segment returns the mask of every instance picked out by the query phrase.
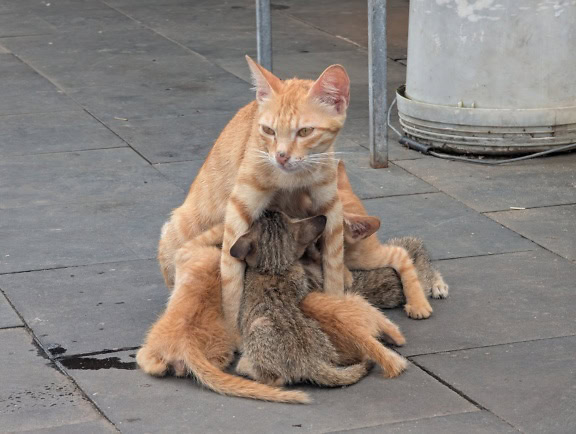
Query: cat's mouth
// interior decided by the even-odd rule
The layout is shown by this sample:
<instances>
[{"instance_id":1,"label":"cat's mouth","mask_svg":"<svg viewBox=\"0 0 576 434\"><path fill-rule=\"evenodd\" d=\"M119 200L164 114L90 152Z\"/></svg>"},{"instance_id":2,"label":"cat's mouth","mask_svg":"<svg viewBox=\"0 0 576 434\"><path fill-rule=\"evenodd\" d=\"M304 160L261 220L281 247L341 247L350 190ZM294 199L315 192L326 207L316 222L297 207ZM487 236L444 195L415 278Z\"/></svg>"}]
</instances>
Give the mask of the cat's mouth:
<instances>
[{"instance_id":1,"label":"cat's mouth","mask_svg":"<svg viewBox=\"0 0 576 434\"><path fill-rule=\"evenodd\" d=\"M293 163L289 162L283 165L276 162L274 163L275 167L276 167L282 171L287 173L291 173L300 171L303 167L303 165L299 163Z\"/></svg>"}]
</instances>

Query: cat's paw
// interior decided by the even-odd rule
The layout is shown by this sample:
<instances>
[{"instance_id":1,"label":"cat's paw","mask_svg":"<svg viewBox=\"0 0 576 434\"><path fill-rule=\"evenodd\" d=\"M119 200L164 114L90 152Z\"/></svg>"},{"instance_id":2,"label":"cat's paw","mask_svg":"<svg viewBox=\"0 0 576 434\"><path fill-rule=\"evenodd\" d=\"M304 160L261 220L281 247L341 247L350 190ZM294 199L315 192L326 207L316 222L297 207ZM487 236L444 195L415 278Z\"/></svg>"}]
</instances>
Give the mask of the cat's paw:
<instances>
[{"instance_id":1,"label":"cat's paw","mask_svg":"<svg viewBox=\"0 0 576 434\"><path fill-rule=\"evenodd\" d=\"M444 280L442 276L438 273L436 273L433 285L431 291L431 296L436 299L443 299L448 297L449 293L449 287Z\"/></svg>"},{"instance_id":2,"label":"cat's paw","mask_svg":"<svg viewBox=\"0 0 576 434\"><path fill-rule=\"evenodd\" d=\"M406 359L400 355L392 351L390 351L388 358L388 362L386 366L382 366L384 373L385 378L391 378L395 377L399 375L407 368L408 364Z\"/></svg>"},{"instance_id":3,"label":"cat's paw","mask_svg":"<svg viewBox=\"0 0 576 434\"><path fill-rule=\"evenodd\" d=\"M169 366L167 362L155 354L146 347L142 347L138 352L136 358L137 363L141 369L145 372L150 375L157 376L162 376L166 374L168 370Z\"/></svg>"},{"instance_id":4,"label":"cat's paw","mask_svg":"<svg viewBox=\"0 0 576 434\"><path fill-rule=\"evenodd\" d=\"M432 314L433 310L429 303L426 300L426 303L422 303L418 305L414 305L406 304L404 307L405 313L406 311L407 316L413 319L424 319L428 318Z\"/></svg>"}]
</instances>

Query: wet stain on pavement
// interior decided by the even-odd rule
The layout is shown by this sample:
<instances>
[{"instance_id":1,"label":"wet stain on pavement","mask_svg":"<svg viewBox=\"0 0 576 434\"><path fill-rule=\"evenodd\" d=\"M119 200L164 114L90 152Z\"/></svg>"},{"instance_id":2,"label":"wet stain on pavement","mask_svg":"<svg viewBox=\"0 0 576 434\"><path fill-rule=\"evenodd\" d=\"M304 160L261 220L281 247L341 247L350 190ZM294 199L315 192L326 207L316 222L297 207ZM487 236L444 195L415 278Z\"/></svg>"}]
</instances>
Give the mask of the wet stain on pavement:
<instances>
[{"instance_id":1,"label":"wet stain on pavement","mask_svg":"<svg viewBox=\"0 0 576 434\"><path fill-rule=\"evenodd\" d=\"M117 357L101 358L79 357L62 358L59 362L67 368L73 370L89 370L112 369L135 370L137 366L136 362L123 362Z\"/></svg>"}]
</instances>

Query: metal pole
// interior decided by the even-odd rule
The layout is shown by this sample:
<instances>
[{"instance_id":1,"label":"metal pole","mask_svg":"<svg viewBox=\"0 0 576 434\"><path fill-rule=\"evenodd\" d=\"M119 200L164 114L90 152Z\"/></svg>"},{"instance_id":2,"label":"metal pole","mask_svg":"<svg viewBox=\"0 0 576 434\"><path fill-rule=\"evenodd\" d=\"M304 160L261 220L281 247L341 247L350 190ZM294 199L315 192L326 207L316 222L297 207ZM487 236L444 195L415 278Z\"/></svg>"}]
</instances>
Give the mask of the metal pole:
<instances>
[{"instance_id":1,"label":"metal pole","mask_svg":"<svg viewBox=\"0 0 576 434\"><path fill-rule=\"evenodd\" d=\"M388 168L388 160L387 95L387 49L386 26L386 0L368 0L368 21L369 87L369 127L370 159L372 168Z\"/></svg>"},{"instance_id":2,"label":"metal pole","mask_svg":"<svg viewBox=\"0 0 576 434\"><path fill-rule=\"evenodd\" d=\"M270 0L256 0L256 14L257 36L257 59L259 64L272 72L272 38L271 27L270 4Z\"/></svg>"}]
</instances>

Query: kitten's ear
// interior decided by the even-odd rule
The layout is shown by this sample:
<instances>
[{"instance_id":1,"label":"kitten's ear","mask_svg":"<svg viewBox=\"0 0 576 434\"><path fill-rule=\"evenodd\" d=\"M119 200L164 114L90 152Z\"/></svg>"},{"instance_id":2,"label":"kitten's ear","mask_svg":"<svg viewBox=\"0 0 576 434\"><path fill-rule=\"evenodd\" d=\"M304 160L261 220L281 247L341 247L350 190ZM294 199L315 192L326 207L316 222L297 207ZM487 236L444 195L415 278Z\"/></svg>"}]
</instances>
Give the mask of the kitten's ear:
<instances>
[{"instance_id":1,"label":"kitten's ear","mask_svg":"<svg viewBox=\"0 0 576 434\"><path fill-rule=\"evenodd\" d=\"M235 258L240 259L238 260L244 261L251 252L253 248L253 243L252 239L247 235L249 234L245 234L238 238L238 239L233 245L230 250L230 255Z\"/></svg>"},{"instance_id":2,"label":"kitten's ear","mask_svg":"<svg viewBox=\"0 0 576 434\"><path fill-rule=\"evenodd\" d=\"M338 190L348 190L352 191L352 187L349 180L346 170L344 162L341 160L339 160L337 170L337 186Z\"/></svg>"},{"instance_id":3,"label":"kitten's ear","mask_svg":"<svg viewBox=\"0 0 576 434\"><path fill-rule=\"evenodd\" d=\"M309 92L309 97L324 106L332 107L339 115L345 113L350 101L350 80L343 66L339 65L331 65L325 70L312 86Z\"/></svg>"},{"instance_id":4,"label":"kitten's ear","mask_svg":"<svg viewBox=\"0 0 576 434\"><path fill-rule=\"evenodd\" d=\"M265 102L271 98L277 93L278 93L282 85L281 80L269 71L264 68L260 65L253 61L250 57L246 55L246 60L251 71L253 84L256 90L256 98L259 103Z\"/></svg>"},{"instance_id":5,"label":"kitten's ear","mask_svg":"<svg viewBox=\"0 0 576 434\"><path fill-rule=\"evenodd\" d=\"M381 222L379 218L371 216L367 216L354 214L344 213L344 235L345 239L348 243L353 244L374 234L380 227Z\"/></svg>"},{"instance_id":6,"label":"kitten's ear","mask_svg":"<svg viewBox=\"0 0 576 434\"><path fill-rule=\"evenodd\" d=\"M321 235L325 228L327 220L326 216L321 215L297 221L295 224L298 225L298 230L296 234L296 238L301 245L306 245L317 239Z\"/></svg>"}]
</instances>

